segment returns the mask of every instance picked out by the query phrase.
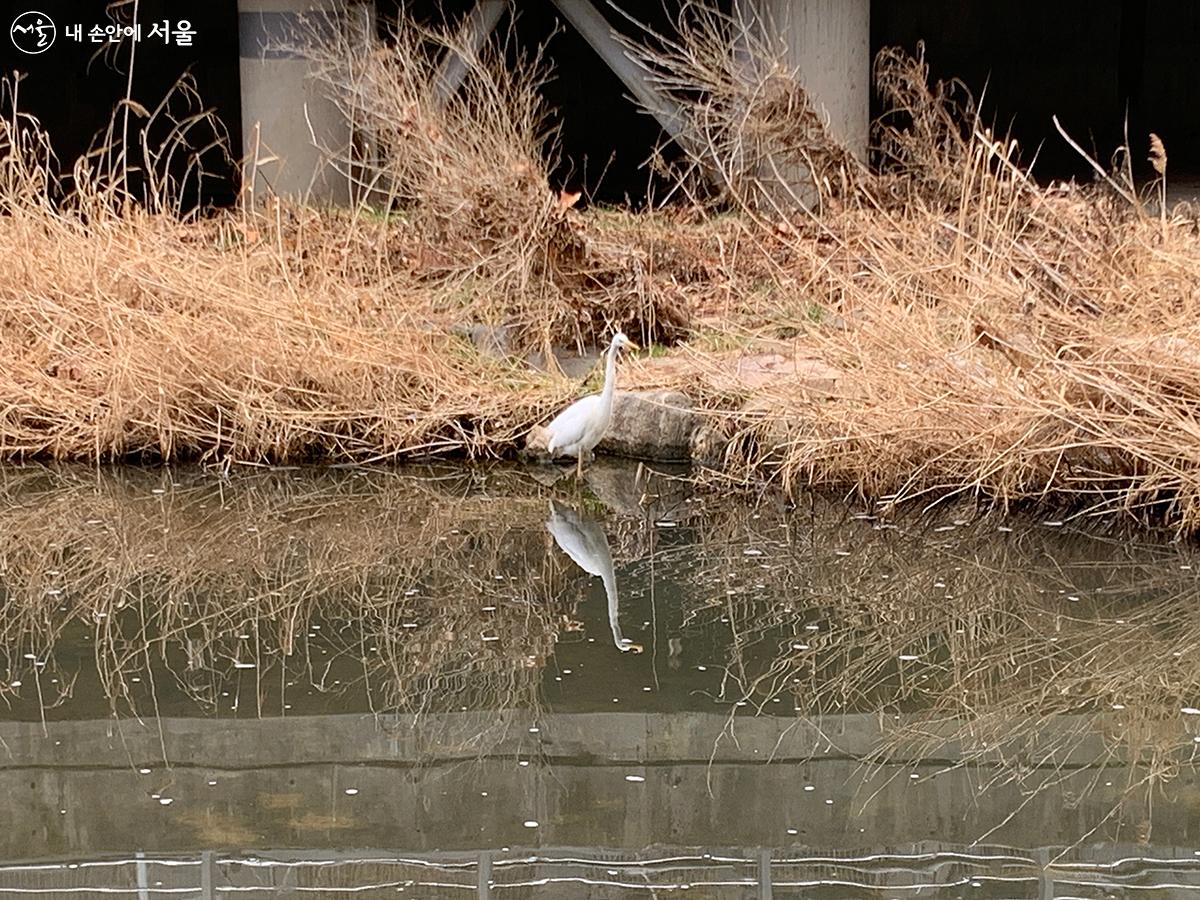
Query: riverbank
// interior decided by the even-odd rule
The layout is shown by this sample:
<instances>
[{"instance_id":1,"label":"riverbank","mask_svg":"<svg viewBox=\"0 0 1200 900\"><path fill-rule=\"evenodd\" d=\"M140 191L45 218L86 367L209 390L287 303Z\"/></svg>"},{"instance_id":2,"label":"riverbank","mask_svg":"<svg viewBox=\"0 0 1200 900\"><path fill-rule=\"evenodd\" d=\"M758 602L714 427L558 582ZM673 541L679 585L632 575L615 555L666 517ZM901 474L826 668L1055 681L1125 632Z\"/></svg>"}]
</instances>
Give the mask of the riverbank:
<instances>
[{"instance_id":1,"label":"riverbank","mask_svg":"<svg viewBox=\"0 0 1200 900\"><path fill-rule=\"evenodd\" d=\"M685 421L703 463L739 479L774 479L791 491L807 485L851 487L870 497L973 491L1005 501L1036 497L1068 505L1159 516L1190 530L1200 521L1200 432L1195 419L1200 396L1200 248L1194 219L1140 216L1108 199L1020 184L1020 224L980 213L954 219L931 209L896 211L877 221L859 208L794 226L787 235L763 235L760 224L733 218L713 223L599 212L563 214L563 228L623 244L646 275L639 294L605 300L609 292L516 295L526 306L495 311L489 291L458 298L430 277L428 264L401 251L381 278L364 269L380 260L369 248L404 243L405 226L299 209L253 219L229 215L194 224L144 214L114 215L102 224L26 209L0 219L0 296L4 326L0 342L0 453L6 458L177 460L260 462L383 460L437 454L495 457L517 453L529 429L596 382L597 371L581 382L535 365L550 347L568 350L602 336L606 317L652 343L650 352L620 366L621 388L680 392L695 409ZM595 317L576 333L534 322L571 304L584 306Z\"/></svg>"},{"instance_id":2,"label":"riverbank","mask_svg":"<svg viewBox=\"0 0 1200 900\"><path fill-rule=\"evenodd\" d=\"M577 207L578 197L551 192L533 142L510 137L507 155L478 142L433 182L413 188L402 213L328 211L280 203L184 221L165 210L120 204L111 177L83 181L67 203L50 205L47 172L36 163L32 125L5 123L0 139L6 174L0 202L0 458L281 463L309 460L376 462L428 456L506 457L520 452L531 429L579 394L597 388L599 372L571 378L552 361L593 346L618 326L650 349L619 369L622 389L653 392L646 416L677 405L689 408L674 431L652 419L642 456L688 457L738 482L845 488L885 502L971 493L1007 503L1031 499L1077 510L1130 515L1193 532L1200 526L1200 231L1194 208L1156 208L1115 175L1090 188L1039 185L1019 166L1016 147L994 139L976 120L954 121L912 60L903 94L910 124L878 135L893 164L877 175L832 152L821 158L819 197L811 213L742 198L717 213L696 207L639 214ZM423 152L435 155L456 137L444 111ZM655 454L655 434L672 439L670 452Z\"/></svg>"}]
</instances>

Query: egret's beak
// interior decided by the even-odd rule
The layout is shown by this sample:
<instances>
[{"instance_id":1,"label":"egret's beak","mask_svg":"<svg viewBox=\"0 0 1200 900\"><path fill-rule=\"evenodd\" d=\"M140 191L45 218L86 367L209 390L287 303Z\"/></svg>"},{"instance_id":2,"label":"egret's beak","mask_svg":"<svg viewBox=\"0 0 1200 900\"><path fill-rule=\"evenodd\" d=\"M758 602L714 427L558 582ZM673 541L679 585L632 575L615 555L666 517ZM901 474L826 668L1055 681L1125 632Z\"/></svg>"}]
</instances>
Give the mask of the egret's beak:
<instances>
[{"instance_id":1,"label":"egret's beak","mask_svg":"<svg viewBox=\"0 0 1200 900\"><path fill-rule=\"evenodd\" d=\"M640 346L631 340L627 340L625 347L628 350L633 351L637 351L641 349Z\"/></svg>"}]
</instances>

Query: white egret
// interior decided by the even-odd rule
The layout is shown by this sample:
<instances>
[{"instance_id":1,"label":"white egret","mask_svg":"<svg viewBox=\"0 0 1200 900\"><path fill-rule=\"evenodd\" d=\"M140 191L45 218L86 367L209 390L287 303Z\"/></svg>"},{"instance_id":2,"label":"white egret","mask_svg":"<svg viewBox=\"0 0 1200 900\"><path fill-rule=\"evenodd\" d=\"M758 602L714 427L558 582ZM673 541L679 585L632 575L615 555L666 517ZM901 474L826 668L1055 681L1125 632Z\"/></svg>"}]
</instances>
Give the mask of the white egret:
<instances>
[{"instance_id":1,"label":"white egret","mask_svg":"<svg viewBox=\"0 0 1200 900\"><path fill-rule=\"evenodd\" d=\"M581 477L584 457L599 443L611 421L616 382L616 354L623 347L637 349L637 345L619 330L613 337L607 352L605 375L602 391L577 400L556 416L545 429L547 434L547 449L551 457L575 455L577 459L577 477Z\"/></svg>"}]
</instances>

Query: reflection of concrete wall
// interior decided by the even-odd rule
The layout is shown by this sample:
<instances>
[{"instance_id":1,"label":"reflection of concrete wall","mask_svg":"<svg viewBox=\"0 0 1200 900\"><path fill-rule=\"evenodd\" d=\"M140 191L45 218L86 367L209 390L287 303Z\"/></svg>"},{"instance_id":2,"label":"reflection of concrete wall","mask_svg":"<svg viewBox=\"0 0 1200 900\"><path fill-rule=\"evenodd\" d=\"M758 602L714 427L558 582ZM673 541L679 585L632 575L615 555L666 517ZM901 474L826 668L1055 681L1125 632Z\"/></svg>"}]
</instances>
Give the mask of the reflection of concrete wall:
<instances>
[{"instance_id":1,"label":"reflection of concrete wall","mask_svg":"<svg viewBox=\"0 0 1200 900\"><path fill-rule=\"evenodd\" d=\"M878 743L879 731L873 717L848 716L816 727L763 717L738 724L736 743L722 735L724 715L606 714L543 716L534 735L525 721L475 715L426 717L417 729L409 719L338 716L242 721L163 719L161 734L152 723L50 722L46 738L34 723L0 724L0 736L8 750L0 764L0 818L15 825L0 833L0 859L131 850L175 851L214 847L393 846L417 851L514 845L605 846L616 848L725 845L730 841L765 846L869 847L924 840L970 843L994 828L987 840L1023 847L1071 843L1118 809L1093 839L1144 828L1138 803L1121 810L1121 791L1137 775L1121 764L1102 772L1087 767L1044 776L1032 771L1020 785L999 783L981 792L989 772L963 767L947 771L957 752L950 746L938 761L888 764L868 779L856 756ZM1152 830L1156 843L1186 843L1191 837L1200 788L1180 781L1155 800ZM495 727L485 744L473 747L465 741L487 723Z\"/></svg>"}]
</instances>

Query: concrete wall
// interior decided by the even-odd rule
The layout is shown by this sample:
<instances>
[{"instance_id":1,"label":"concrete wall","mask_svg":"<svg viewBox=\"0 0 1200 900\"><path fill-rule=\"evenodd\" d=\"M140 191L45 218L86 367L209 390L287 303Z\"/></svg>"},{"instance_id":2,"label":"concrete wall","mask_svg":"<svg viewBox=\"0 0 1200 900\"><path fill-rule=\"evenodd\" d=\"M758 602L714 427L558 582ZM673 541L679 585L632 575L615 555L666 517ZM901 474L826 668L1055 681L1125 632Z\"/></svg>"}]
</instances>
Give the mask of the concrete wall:
<instances>
[{"instance_id":1,"label":"concrete wall","mask_svg":"<svg viewBox=\"0 0 1200 900\"><path fill-rule=\"evenodd\" d=\"M329 156L348 156L351 142L350 127L335 105L308 76L308 63L295 52L279 45L295 41L303 26L301 16L313 17L347 15L361 21L364 38L373 31L373 6L358 4L349 7L340 0L239 0L240 67L245 186L257 199L274 194L321 204L346 204L352 193L348 177L330 165Z\"/></svg>"},{"instance_id":2,"label":"concrete wall","mask_svg":"<svg viewBox=\"0 0 1200 900\"><path fill-rule=\"evenodd\" d=\"M870 0L750 0L750 4L762 19L771 34L778 34L786 46L789 63L797 67L803 84L828 120L831 134L846 145L861 159L866 160L869 129L871 48L870 43Z\"/></svg>"}]
</instances>

